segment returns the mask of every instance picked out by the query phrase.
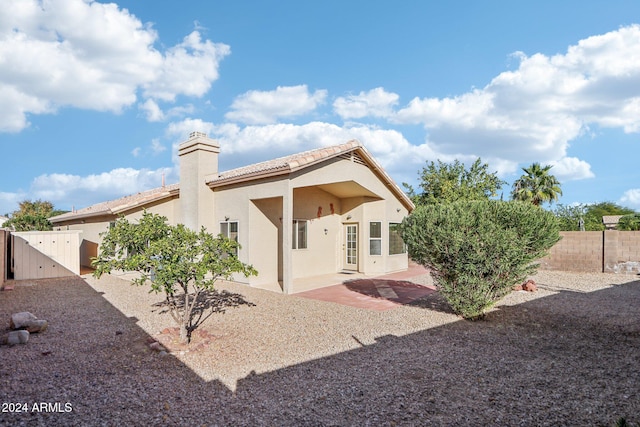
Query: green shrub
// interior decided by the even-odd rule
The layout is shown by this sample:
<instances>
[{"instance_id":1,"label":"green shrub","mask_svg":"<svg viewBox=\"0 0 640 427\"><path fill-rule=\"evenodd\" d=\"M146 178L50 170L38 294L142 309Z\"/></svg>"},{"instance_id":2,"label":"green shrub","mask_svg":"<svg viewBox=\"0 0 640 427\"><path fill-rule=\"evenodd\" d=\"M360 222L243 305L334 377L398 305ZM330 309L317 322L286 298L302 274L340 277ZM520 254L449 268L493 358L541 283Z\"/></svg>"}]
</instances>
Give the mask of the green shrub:
<instances>
[{"instance_id":1,"label":"green shrub","mask_svg":"<svg viewBox=\"0 0 640 427\"><path fill-rule=\"evenodd\" d=\"M430 269L436 286L455 312L470 320L481 317L487 309L511 290L514 284L520 283L537 269L536 260L546 255L547 251L560 239L557 222L553 214L529 203L490 200L486 201L460 201L452 203L420 206L402 222L403 239L408 246L410 257L416 262Z\"/></svg>"}]
</instances>

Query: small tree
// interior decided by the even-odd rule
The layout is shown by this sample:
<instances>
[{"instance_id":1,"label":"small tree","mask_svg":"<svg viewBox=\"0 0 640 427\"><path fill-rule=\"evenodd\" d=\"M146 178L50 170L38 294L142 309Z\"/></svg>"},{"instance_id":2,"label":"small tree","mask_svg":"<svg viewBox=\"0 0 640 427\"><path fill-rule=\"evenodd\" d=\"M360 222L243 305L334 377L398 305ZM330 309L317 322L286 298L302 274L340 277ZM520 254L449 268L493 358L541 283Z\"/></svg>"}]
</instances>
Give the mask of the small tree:
<instances>
[{"instance_id":1,"label":"small tree","mask_svg":"<svg viewBox=\"0 0 640 427\"><path fill-rule=\"evenodd\" d=\"M560 239L557 222L553 214L529 203L489 200L485 201L460 201L448 204L436 204L419 207L402 222L402 236L409 249L409 255L413 260L430 269L436 286L455 312L469 319L481 317L487 309L511 290L513 285L521 282L538 267L534 262L543 256Z\"/></svg>"},{"instance_id":2,"label":"small tree","mask_svg":"<svg viewBox=\"0 0 640 427\"><path fill-rule=\"evenodd\" d=\"M235 254L239 244L221 235L216 237L206 232L204 228L199 232L192 231L181 224L174 226L168 225L165 217L145 212L138 223L132 223L122 217L105 233L98 257L93 259L92 264L95 268L94 276L100 278L102 274L109 273L114 270L134 271L140 273L139 277L133 280L133 284L140 285L150 284L151 290L157 293L163 292L170 313L180 328L180 337L183 342L188 342L192 333L204 319L194 317L194 309L208 290L213 290L216 280L221 278L230 279L233 273L241 273L246 276L257 275L256 270L238 260Z\"/></svg>"},{"instance_id":3,"label":"small tree","mask_svg":"<svg viewBox=\"0 0 640 427\"><path fill-rule=\"evenodd\" d=\"M420 193L416 194L415 190L408 184L404 183L407 193L416 205L420 205L461 200L485 200L496 196L504 182L497 177L497 172L489 173L487 165L478 158L469 169L462 163L457 160L449 164L438 160L437 164L429 161L420 173Z\"/></svg>"},{"instance_id":4,"label":"small tree","mask_svg":"<svg viewBox=\"0 0 640 427\"><path fill-rule=\"evenodd\" d=\"M49 217L65 212L63 211L55 210L53 204L47 201L37 200L33 202L29 200L25 200L19 203L19 209L15 211L10 215L10 219L2 225L6 228L11 228L17 231L47 231L52 230L52 226L48 219Z\"/></svg>"}]
</instances>

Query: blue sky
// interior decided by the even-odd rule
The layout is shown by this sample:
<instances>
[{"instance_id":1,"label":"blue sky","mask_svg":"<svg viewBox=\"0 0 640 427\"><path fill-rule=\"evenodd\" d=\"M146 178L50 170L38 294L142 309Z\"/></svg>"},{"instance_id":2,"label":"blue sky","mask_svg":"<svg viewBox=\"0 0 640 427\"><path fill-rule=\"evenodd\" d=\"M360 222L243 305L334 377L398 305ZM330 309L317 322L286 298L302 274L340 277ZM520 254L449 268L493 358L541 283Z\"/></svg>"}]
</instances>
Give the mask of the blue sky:
<instances>
[{"instance_id":1,"label":"blue sky","mask_svg":"<svg viewBox=\"0 0 640 427\"><path fill-rule=\"evenodd\" d=\"M479 156L508 183L502 188L506 197L524 167L534 162L554 165L552 172L562 181L562 204L611 201L640 210L640 174L638 164L640 129L640 1L449 1L445 2L360 0L348 1L216 1L130 0L111 3L76 0L0 0L0 215L15 210L20 200L50 200L59 209L77 208L159 186L164 174L167 183L177 182L176 146L196 129L220 140L220 170L358 138L398 183L414 183L426 160L461 161L469 165Z\"/></svg>"}]
</instances>

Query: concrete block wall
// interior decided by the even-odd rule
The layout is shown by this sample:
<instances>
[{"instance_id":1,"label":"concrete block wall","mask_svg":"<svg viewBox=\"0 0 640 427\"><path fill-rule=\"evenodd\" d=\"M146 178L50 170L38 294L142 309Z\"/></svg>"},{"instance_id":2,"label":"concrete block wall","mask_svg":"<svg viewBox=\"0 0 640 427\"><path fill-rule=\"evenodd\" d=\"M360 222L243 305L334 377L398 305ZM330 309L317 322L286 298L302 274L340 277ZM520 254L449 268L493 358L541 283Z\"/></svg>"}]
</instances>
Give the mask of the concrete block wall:
<instances>
[{"instance_id":1,"label":"concrete block wall","mask_svg":"<svg viewBox=\"0 0 640 427\"><path fill-rule=\"evenodd\" d=\"M640 231L612 231L605 231L604 250L603 271L616 273L623 272L636 272L640 273Z\"/></svg>"},{"instance_id":2,"label":"concrete block wall","mask_svg":"<svg viewBox=\"0 0 640 427\"><path fill-rule=\"evenodd\" d=\"M604 272L621 273L640 272L640 231L627 231L605 230L607 231L567 232L560 232L563 239L552 248L548 256L540 260L540 269L547 270L556 270L582 272Z\"/></svg>"},{"instance_id":3,"label":"concrete block wall","mask_svg":"<svg viewBox=\"0 0 640 427\"><path fill-rule=\"evenodd\" d=\"M548 256L540 260L540 268L547 270L554 270L584 272L602 272L603 264L603 232L597 231L588 231L586 232L559 232L562 238L557 244L552 247Z\"/></svg>"}]
</instances>

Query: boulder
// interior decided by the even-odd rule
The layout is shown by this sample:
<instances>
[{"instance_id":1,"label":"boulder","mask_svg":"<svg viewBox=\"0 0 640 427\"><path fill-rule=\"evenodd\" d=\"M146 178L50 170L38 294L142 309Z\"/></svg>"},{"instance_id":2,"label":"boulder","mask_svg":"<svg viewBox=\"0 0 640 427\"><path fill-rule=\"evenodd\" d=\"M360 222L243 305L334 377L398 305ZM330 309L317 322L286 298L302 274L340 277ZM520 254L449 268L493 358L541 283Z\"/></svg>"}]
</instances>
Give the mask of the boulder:
<instances>
[{"instance_id":1,"label":"boulder","mask_svg":"<svg viewBox=\"0 0 640 427\"><path fill-rule=\"evenodd\" d=\"M16 330L14 331L10 331L7 338L7 344L11 345L20 344L24 344L28 342L30 333L26 330Z\"/></svg>"},{"instance_id":2,"label":"boulder","mask_svg":"<svg viewBox=\"0 0 640 427\"><path fill-rule=\"evenodd\" d=\"M20 312L14 314L11 316L10 327L12 329L26 329L31 322L38 320L36 316L29 312Z\"/></svg>"},{"instance_id":3,"label":"boulder","mask_svg":"<svg viewBox=\"0 0 640 427\"><path fill-rule=\"evenodd\" d=\"M47 329L48 325L48 321L41 319L37 319L37 317L31 313L27 312L19 312L21 313L16 313L11 316L10 328L14 330L26 330L30 333L34 333L43 332Z\"/></svg>"}]
</instances>

